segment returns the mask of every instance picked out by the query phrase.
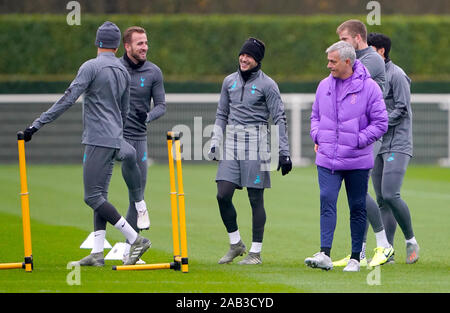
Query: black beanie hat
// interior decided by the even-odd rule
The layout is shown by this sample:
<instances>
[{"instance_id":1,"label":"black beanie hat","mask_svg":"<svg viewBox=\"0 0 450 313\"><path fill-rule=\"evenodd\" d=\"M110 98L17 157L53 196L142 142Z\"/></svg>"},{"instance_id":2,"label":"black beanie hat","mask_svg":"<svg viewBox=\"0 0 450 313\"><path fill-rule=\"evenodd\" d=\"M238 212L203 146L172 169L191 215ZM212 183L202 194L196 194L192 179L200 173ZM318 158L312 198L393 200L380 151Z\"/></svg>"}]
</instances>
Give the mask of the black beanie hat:
<instances>
[{"instance_id":1,"label":"black beanie hat","mask_svg":"<svg viewBox=\"0 0 450 313\"><path fill-rule=\"evenodd\" d=\"M121 38L121 33L119 28L113 23L108 20L99 27L97 31L95 45L100 48L115 49L119 47Z\"/></svg>"},{"instance_id":2,"label":"black beanie hat","mask_svg":"<svg viewBox=\"0 0 450 313\"><path fill-rule=\"evenodd\" d=\"M243 45L239 54L239 56L244 53L249 55L253 57L257 63L261 63L261 62L264 57L265 50L265 46L263 42L255 38L251 37L245 41Z\"/></svg>"}]
</instances>

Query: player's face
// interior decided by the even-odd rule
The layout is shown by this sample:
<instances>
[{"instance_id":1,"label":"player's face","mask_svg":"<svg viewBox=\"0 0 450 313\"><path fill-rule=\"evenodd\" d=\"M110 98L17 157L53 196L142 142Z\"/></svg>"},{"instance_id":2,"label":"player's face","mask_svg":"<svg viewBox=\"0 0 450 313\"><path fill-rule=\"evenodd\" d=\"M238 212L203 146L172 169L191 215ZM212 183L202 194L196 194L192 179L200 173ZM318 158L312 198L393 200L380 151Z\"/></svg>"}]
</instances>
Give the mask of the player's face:
<instances>
[{"instance_id":1,"label":"player's face","mask_svg":"<svg viewBox=\"0 0 450 313\"><path fill-rule=\"evenodd\" d=\"M346 42L351 44L355 50L358 50L358 44L357 39L356 37L352 37L349 33L347 29L343 29L339 34L339 39Z\"/></svg>"},{"instance_id":2,"label":"player's face","mask_svg":"<svg viewBox=\"0 0 450 313\"><path fill-rule=\"evenodd\" d=\"M252 56L249 55L244 53L239 56L239 60L240 70L243 71L247 71L257 66L257 63Z\"/></svg>"},{"instance_id":3,"label":"player's face","mask_svg":"<svg viewBox=\"0 0 450 313\"><path fill-rule=\"evenodd\" d=\"M350 60L343 60L340 58L339 51L335 50L328 53L327 59L328 61L327 67L330 71L331 75L336 78L345 78L349 71L349 68Z\"/></svg>"},{"instance_id":4,"label":"player's face","mask_svg":"<svg viewBox=\"0 0 450 313\"><path fill-rule=\"evenodd\" d=\"M140 33L134 32L132 35L131 39L131 43L125 47L127 51L128 57L132 57L138 61L138 62L145 61L147 57L148 48L148 44L147 37L145 33Z\"/></svg>"}]
</instances>

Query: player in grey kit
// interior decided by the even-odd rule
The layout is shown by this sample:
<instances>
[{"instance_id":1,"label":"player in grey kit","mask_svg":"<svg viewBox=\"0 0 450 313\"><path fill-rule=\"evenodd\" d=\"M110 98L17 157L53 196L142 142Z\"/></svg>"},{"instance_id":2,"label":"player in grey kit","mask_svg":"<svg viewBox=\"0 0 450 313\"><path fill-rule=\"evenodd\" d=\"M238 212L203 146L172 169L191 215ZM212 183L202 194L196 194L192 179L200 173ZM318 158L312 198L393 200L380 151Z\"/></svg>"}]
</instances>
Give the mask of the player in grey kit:
<instances>
[{"instance_id":1,"label":"player in grey kit","mask_svg":"<svg viewBox=\"0 0 450 313\"><path fill-rule=\"evenodd\" d=\"M141 175L142 198L144 198L144 194L146 183L148 165L147 164L147 125L160 117L166 113L165 93L162 73L159 67L147 60L148 42L145 29L137 26L132 26L125 30L123 36L123 42L125 50L125 54L120 60L128 71L131 77L130 90L130 109L124 129L124 137L127 142L135 148L137 165L139 166ZM150 221L146 207L142 209L136 208L131 194L130 195L130 202L126 219L135 230L148 229L150 225ZM124 253L124 263L128 257L130 245L127 243ZM122 170L124 177L128 175L129 169L123 163ZM151 99L153 99L153 109L151 106Z\"/></svg>"},{"instance_id":2,"label":"player in grey kit","mask_svg":"<svg viewBox=\"0 0 450 313\"><path fill-rule=\"evenodd\" d=\"M114 23L107 21L98 28L95 44L98 48L96 58L86 61L80 68L76 77L64 94L52 107L42 114L24 131L25 141L30 141L33 134L43 126L55 120L75 103L79 96L84 93L83 116L83 128L82 142L85 146L83 165L84 200L94 211L94 246L90 255L73 264L84 266L104 266L103 250L107 222L113 225L125 236L127 241L131 243L130 255L127 264L134 264L151 245L149 240L140 236L107 200L108 188L113 169L115 159L121 160L129 166L132 172L127 178L126 182L135 202L141 202L140 174L139 169L136 165L136 154L134 148L123 140L123 125L126 119L129 107L130 87L130 77L126 69L115 55L120 42L120 30Z\"/></svg>"},{"instance_id":3,"label":"player in grey kit","mask_svg":"<svg viewBox=\"0 0 450 313\"><path fill-rule=\"evenodd\" d=\"M378 85L384 93L385 84L386 80L386 76L383 59L367 44L367 30L365 24L358 20L347 20L337 27L337 32L340 40L348 42L355 48L356 56L368 70L372 78ZM366 208L368 221L364 238L363 247L361 254L361 266L368 262L365 255L366 245L366 240L369 222L372 227L375 234L377 247L374 249L375 253L369 265L374 266L384 264L394 253L394 249L389 243L387 239L383 223L381 217L380 209L374 199L367 192L366 201ZM346 266L350 256L332 263L335 266ZM375 159L381 145L381 141L374 142L373 154Z\"/></svg>"},{"instance_id":4,"label":"player in grey kit","mask_svg":"<svg viewBox=\"0 0 450 313\"><path fill-rule=\"evenodd\" d=\"M377 53L384 59L387 79L386 85L385 100L389 118L389 125L387 133L383 137L383 143L376 157L372 177L376 194L388 241L393 245L397 221L400 226L406 241L406 264L416 263L419 257L419 246L415 238L409 209L407 205L400 197L400 190L409 161L413 154L412 119L412 111L410 101L410 79L401 68L392 62L389 57L391 46L391 39L384 34L372 33L368 37L368 42ZM394 261L392 255L390 262Z\"/></svg>"},{"instance_id":5,"label":"player in grey kit","mask_svg":"<svg viewBox=\"0 0 450 313\"><path fill-rule=\"evenodd\" d=\"M279 129L279 161L278 170L282 168L282 175L286 175L293 168L289 155L289 147L287 135L286 115L277 84L261 70L261 62L264 56L265 46L259 39L249 38L243 45L239 54L239 67L238 71L226 77L223 82L209 154L210 159L219 161L216 179L218 192L217 197L221 217L228 233L230 242L230 248L226 255L219 260L219 264L230 263L238 256L246 253L246 247L241 239L237 223L237 215L232 200L235 189L246 187L252 210L252 244L248 255L238 264L262 264L261 251L266 218L263 195L265 188L270 188L270 181L269 168L264 163L268 158L261 154L267 141L267 127L270 116ZM221 145L224 131L226 134L226 151L225 156L222 160Z\"/></svg>"}]
</instances>

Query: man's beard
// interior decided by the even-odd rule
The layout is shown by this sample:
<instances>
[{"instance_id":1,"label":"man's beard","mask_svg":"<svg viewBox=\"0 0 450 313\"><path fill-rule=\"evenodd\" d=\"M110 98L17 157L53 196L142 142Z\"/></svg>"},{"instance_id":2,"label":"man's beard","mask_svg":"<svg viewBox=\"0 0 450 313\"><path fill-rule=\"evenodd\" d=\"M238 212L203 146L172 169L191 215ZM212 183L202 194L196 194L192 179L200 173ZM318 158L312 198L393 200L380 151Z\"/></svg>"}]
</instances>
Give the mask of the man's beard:
<instances>
[{"instance_id":1,"label":"man's beard","mask_svg":"<svg viewBox=\"0 0 450 313\"><path fill-rule=\"evenodd\" d=\"M143 59L141 58L139 53L137 52L132 51L134 52L130 55L139 62L143 62L146 61L146 54L145 57Z\"/></svg>"}]
</instances>

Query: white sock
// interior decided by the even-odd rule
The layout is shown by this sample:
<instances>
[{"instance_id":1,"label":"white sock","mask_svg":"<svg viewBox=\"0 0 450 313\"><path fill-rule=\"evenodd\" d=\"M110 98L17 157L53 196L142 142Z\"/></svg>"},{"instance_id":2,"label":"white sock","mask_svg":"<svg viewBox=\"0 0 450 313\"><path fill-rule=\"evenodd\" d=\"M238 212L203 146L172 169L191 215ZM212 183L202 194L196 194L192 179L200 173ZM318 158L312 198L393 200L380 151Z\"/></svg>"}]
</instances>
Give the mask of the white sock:
<instances>
[{"instance_id":1,"label":"white sock","mask_svg":"<svg viewBox=\"0 0 450 313\"><path fill-rule=\"evenodd\" d=\"M389 248L390 246L390 245L387 239L386 234L384 228L382 231L375 233L376 240L377 244L377 247Z\"/></svg>"},{"instance_id":2,"label":"white sock","mask_svg":"<svg viewBox=\"0 0 450 313\"><path fill-rule=\"evenodd\" d=\"M135 202L135 206L137 211L140 212L145 212L143 211L147 210L146 204L144 200L142 200L138 202Z\"/></svg>"},{"instance_id":3,"label":"white sock","mask_svg":"<svg viewBox=\"0 0 450 313\"><path fill-rule=\"evenodd\" d=\"M238 229L237 231L230 233L228 233L229 236L230 244L237 244L241 239L240 234Z\"/></svg>"},{"instance_id":4,"label":"white sock","mask_svg":"<svg viewBox=\"0 0 450 313\"><path fill-rule=\"evenodd\" d=\"M405 239L406 244L410 243L411 244L417 244L417 242L414 236L410 239L406 240Z\"/></svg>"},{"instance_id":5,"label":"white sock","mask_svg":"<svg viewBox=\"0 0 450 313\"><path fill-rule=\"evenodd\" d=\"M104 244L106 232L106 230L99 230L94 232L93 249L91 250L91 254L93 253L97 253L105 251L104 250Z\"/></svg>"},{"instance_id":6,"label":"white sock","mask_svg":"<svg viewBox=\"0 0 450 313\"><path fill-rule=\"evenodd\" d=\"M124 217L121 217L117 223L113 226L117 229L124 235L130 244L133 244L135 241L138 235L137 233L129 224L125 219Z\"/></svg>"},{"instance_id":7,"label":"white sock","mask_svg":"<svg viewBox=\"0 0 450 313\"><path fill-rule=\"evenodd\" d=\"M251 248L250 248L249 252L256 253L260 253L262 248L262 242L252 242Z\"/></svg>"}]
</instances>

